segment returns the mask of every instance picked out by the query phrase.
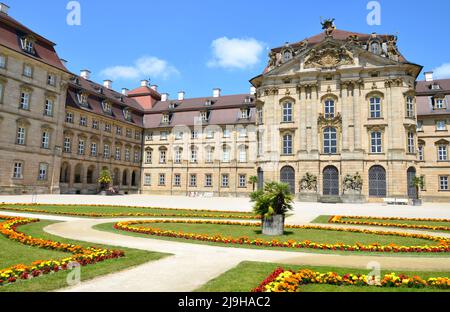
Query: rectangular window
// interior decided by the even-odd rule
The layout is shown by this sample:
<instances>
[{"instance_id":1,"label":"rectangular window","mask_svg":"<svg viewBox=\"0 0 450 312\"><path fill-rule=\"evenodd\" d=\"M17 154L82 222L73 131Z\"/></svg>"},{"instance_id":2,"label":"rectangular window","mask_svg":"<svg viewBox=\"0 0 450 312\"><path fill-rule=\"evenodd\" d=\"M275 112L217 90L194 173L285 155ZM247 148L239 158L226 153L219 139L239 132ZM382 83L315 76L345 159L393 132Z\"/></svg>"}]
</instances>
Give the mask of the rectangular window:
<instances>
[{"instance_id":1,"label":"rectangular window","mask_svg":"<svg viewBox=\"0 0 450 312\"><path fill-rule=\"evenodd\" d=\"M174 179L174 186L178 187L181 186L181 178L180 174L175 174Z\"/></svg>"},{"instance_id":2,"label":"rectangular window","mask_svg":"<svg viewBox=\"0 0 450 312\"><path fill-rule=\"evenodd\" d=\"M229 176L228 174L224 174L222 175L221 186L224 188L228 188L229 186Z\"/></svg>"},{"instance_id":3,"label":"rectangular window","mask_svg":"<svg viewBox=\"0 0 450 312\"><path fill-rule=\"evenodd\" d=\"M283 122L292 122L292 111L293 113L292 107L292 103L288 102L288 103L283 104Z\"/></svg>"},{"instance_id":4,"label":"rectangular window","mask_svg":"<svg viewBox=\"0 0 450 312\"><path fill-rule=\"evenodd\" d=\"M213 161L213 151L215 151L211 148L208 148L206 152L206 162L208 163L212 163Z\"/></svg>"},{"instance_id":5,"label":"rectangular window","mask_svg":"<svg viewBox=\"0 0 450 312\"><path fill-rule=\"evenodd\" d=\"M164 124L168 124L169 122L169 116L168 114L164 114L162 118L162 123Z\"/></svg>"},{"instance_id":6,"label":"rectangular window","mask_svg":"<svg viewBox=\"0 0 450 312\"><path fill-rule=\"evenodd\" d=\"M153 139L153 132L148 133L145 137L145 140L148 141L152 141Z\"/></svg>"},{"instance_id":7,"label":"rectangular window","mask_svg":"<svg viewBox=\"0 0 450 312\"><path fill-rule=\"evenodd\" d=\"M42 163L39 166L39 171L38 180L44 181L42 180L47 180L48 166L48 164Z\"/></svg>"},{"instance_id":8,"label":"rectangular window","mask_svg":"<svg viewBox=\"0 0 450 312\"><path fill-rule=\"evenodd\" d=\"M435 109L444 109L445 107L444 103L444 99L442 98L436 98L435 101Z\"/></svg>"},{"instance_id":9,"label":"rectangular window","mask_svg":"<svg viewBox=\"0 0 450 312\"><path fill-rule=\"evenodd\" d=\"M47 84L51 86L55 86L56 84L56 76L52 74L48 74L47 79Z\"/></svg>"},{"instance_id":10,"label":"rectangular window","mask_svg":"<svg viewBox=\"0 0 450 312\"><path fill-rule=\"evenodd\" d=\"M447 145L439 145L438 148L438 161L447 161L448 157L447 156Z\"/></svg>"},{"instance_id":11,"label":"rectangular window","mask_svg":"<svg viewBox=\"0 0 450 312\"><path fill-rule=\"evenodd\" d=\"M132 130L130 129L126 129L126 137L131 138L132 136Z\"/></svg>"},{"instance_id":12,"label":"rectangular window","mask_svg":"<svg viewBox=\"0 0 450 312\"><path fill-rule=\"evenodd\" d=\"M449 182L448 184L449 177L447 176L440 176L439 178L440 182L439 184L441 192L442 191L448 191L449 189Z\"/></svg>"},{"instance_id":13,"label":"rectangular window","mask_svg":"<svg viewBox=\"0 0 450 312\"><path fill-rule=\"evenodd\" d=\"M110 157L110 146L107 144L104 145L103 156L106 160L107 159Z\"/></svg>"},{"instance_id":14,"label":"rectangular window","mask_svg":"<svg viewBox=\"0 0 450 312\"><path fill-rule=\"evenodd\" d=\"M167 140L168 138L168 132L166 131L162 131L160 134L160 140Z\"/></svg>"},{"instance_id":15,"label":"rectangular window","mask_svg":"<svg viewBox=\"0 0 450 312\"><path fill-rule=\"evenodd\" d=\"M334 100L330 99L328 99L325 101L325 105L324 109L325 113L325 118L330 119L335 117L335 104Z\"/></svg>"},{"instance_id":16,"label":"rectangular window","mask_svg":"<svg viewBox=\"0 0 450 312\"><path fill-rule=\"evenodd\" d=\"M45 149L49 149L50 137L50 135L48 131L45 131L42 133L41 148Z\"/></svg>"},{"instance_id":17,"label":"rectangular window","mask_svg":"<svg viewBox=\"0 0 450 312\"><path fill-rule=\"evenodd\" d=\"M125 161L130 161L130 152L129 148L126 148L125 151Z\"/></svg>"},{"instance_id":18,"label":"rectangular window","mask_svg":"<svg viewBox=\"0 0 450 312\"><path fill-rule=\"evenodd\" d=\"M260 108L258 110L258 122L261 124L263 124L263 110L264 109Z\"/></svg>"},{"instance_id":19,"label":"rectangular window","mask_svg":"<svg viewBox=\"0 0 450 312\"><path fill-rule=\"evenodd\" d=\"M290 135L286 135L284 136L283 137L283 154L286 155L292 155L293 151L292 140L292 136Z\"/></svg>"},{"instance_id":20,"label":"rectangular window","mask_svg":"<svg viewBox=\"0 0 450 312\"><path fill-rule=\"evenodd\" d=\"M116 135L120 135L118 136L122 135L122 128L118 126L116 128Z\"/></svg>"},{"instance_id":21,"label":"rectangular window","mask_svg":"<svg viewBox=\"0 0 450 312\"><path fill-rule=\"evenodd\" d=\"M223 137L226 138L230 138L230 136L231 134L229 129L224 129L223 133Z\"/></svg>"},{"instance_id":22,"label":"rectangular window","mask_svg":"<svg viewBox=\"0 0 450 312\"><path fill-rule=\"evenodd\" d=\"M370 98L370 118L381 118L381 98L377 97L374 97Z\"/></svg>"},{"instance_id":23,"label":"rectangular window","mask_svg":"<svg viewBox=\"0 0 450 312\"><path fill-rule=\"evenodd\" d=\"M19 108L25 110L29 110L30 97L30 93L26 92L21 92L20 104Z\"/></svg>"},{"instance_id":24,"label":"rectangular window","mask_svg":"<svg viewBox=\"0 0 450 312\"><path fill-rule=\"evenodd\" d=\"M372 132L371 135L371 153L382 153L382 133L380 132Z\"/></svg>"},{"instance_id":25,"label":"rectangular window","mask_svg":"<svg viewBox=\"0 0 450 312\"><path fill-rule=\"evenodd\" d=\"M53 116L53 109L54 105L53 100L49 99L46 99L45 104L44 111L44 115L47 116Z\"/></svg>"},{"instance_id":26,"label":"rectangular window","mask_svg":"<svg viewBox=\"0 0 450 312\"><path fill-rule=\"evenodd\" d=\"M68 112L66 114L66 122L69 123L73 123L73 114L74 113Z\"/></svg>"},{"instance_id":27,"label":"rectangular window","mask_svg":"<svg viewBox=\"0 0 450 312\"><path fill-rule=\"evenodd\" d=\"M146 186L150 186L151 184L151 174L145 174L144 179L144 183Z\"/></svg>"},{"instance_id":28,"label":"rectangular window","mask_svg":"<svg viewBox=\"0 0 450 312\"><path fill-rule=\"evenodd\" d=\"M0 68L4 69L5 67L6 69L6 56L2 55L0 55Z\"/></svg>"},{"instance_id":29,"label":"rectangular window","mask_svg":"<svg viewBox=\"0 0 450 312\"><path fill-rule=\"evenodd\" d=\"M166 152L165 150L161 150L160 153L160 162L161 164L165 164L166 162Z\"/></svg>"},{"instance_id":30,"label":"rectangular window","mask_svg":"<svg viewBox=\"0 0 450 312\"><path fill-rule=\"evenodd\" d=\"M197 161L197 151L194 147L192 150L191 148L191 163L196 163Z\"/></svg>"},{"instance_id":31,"label":"rectangular window","mask_svg":"<svg viewBox=\"0 0 450 312\"><path fill-rule=\"evenodd\" d=\"M87 125L87 117L85 116L80 116L80 126L82 126L86 127Z\"/></svg>"},{"instance_id":32,"label":"rectangular window","mask_svg":"<svg viewBox=\"0 0 450 312\"><path fill-rule=\"evenodd\" d=\"M104 128L105 132L111 132L111 124L107 123L105 123L105 127Z\"/></svg>"},{"instance_id":33,"label":"rectangular window","mask_svg":"<svg viewBox=\"0 0 450 312\"><path fill-rule=\"evenodd\" d=\"M97 157L97 144L95 143L91 143L91 156L93 157Z\"/></svg>"},{"instance_id":34,"label":"rectangular window","mask_svg":"<svg viewBox=\"0 0 450 312\"><path fill-rule=\"evenodd\" d=\"M194 139L198 139L198 132L199 131L195 130L191 132L191 138Z\"/></svg>"},{"instance_id":35,"label":"rectangular window","mask_svg":"<svg viewBox=\"0 0 450 312\"><path fill-rule=\"evenodd\" d=\"M0 81L0 103L3 103L4 91L4 86Z\"/></svg>"},{"instance_id":36,"label":"rectangular window","mask_svg":"<svg viewBox=\"0 0 450 312\"><path fill-rule=\"evenodd\" d=\"M239 175L239 187L242 188L246 188L247 184L246 179L246 175Z\"/></svg>"},{"instance_id":37,"label":"rectangular window","mask_svg":"<svg viewBox=\"0 0 450 312\"><path fill-rule=\"evenodd\" d=\"M212 175L210 174L206 174L205 177L205 187L212 187Z\"/></svg>"},{"instance_id":38,"label":"rectangular window","mask_svg":"<svg viewBox=\"0 0 450 312\"><path fill-rule=\"evenodd\" d=\"M436 130L439 131L446 131L446 121L444 120L440 120L436 122Z\"/></svg>"},{"instance_id":39,"label":"rectangular window","mask_svg":"<svg viewBox=\"0 0 450 312\"><path fill-rule=\"evenodd\" d=\"M134 154L134 161L135 163L139 163L140 161L140 151L135 151Z\"/></svg>"},{"instance_id":40,"label":"rectangular window","mask_svg":"<svg viewBox=\"0 0 450 312\"><path fill-rule=\"evenodd\" d=\"M239 137L242 138L246 138L247 136L247 131L246 129L242 127L242 128L239 129Z\"/></svg>"},{"instance_id":41,"label":"rectangular window","mask_svg":"<svg viewBox=\"0 0 450 312\"><path fill-rule=\"evenodd\" d=\"M27 130L23 127L18 127L17 134L17 138L16 143L19 145L25 145L26 131Z\"/></svg>"},{"instance_id":42,"label":"rectangular window","mask_svg":"<svg viewBox=\"0 0 450 312\"><path fill-rule=\"evenodd\" d=\"M159 174L159 184L160 186L164 186L165 184L165 174Z\"/></svg>"},{"instance_id":43,"label":"rectangular window","mask_svg":"<svg viewBox=\"0 0 450 312\"><path fill-rule=\"evenodd\" d=\"M214 137L214 131L212 130L207 130L206 138L209 139L213 139Z\"/></svg>"},{"instance_id":44,"label":"rectangular window","mask_svg":"<svg viewBox=\"0 0 450 312\"><path fill-rule=\"evenodd\" d=\"M30 78L33 76L33 69L30 65L26 64L27 65L24 65L23 71L23 75Z\"/></svg>"},{"instance_id":45,"label":"rectangular window","mask_svg":"<svg viewBox=\"0 0 450 312\"><path fill-rule=\"evenodd\" d=\"M23 163L21 162L16 162L14 163L13 178L16 179L22 179L23 177Z\"/></svg>"},{"instance_id":46,"label":"rectangular window","mask_svg":"<svg viewBox=\"0 0 450 312\"><path fill-rule=\"evenodd\" d=\"M99 129L99 125L97 120L93 120L92 123L92 128L98 130Z\"/></svg>"},{"instance_id":47,"label":"rectangular window","mask_svg":"<svg viewBox=\"0 0 450 312\"><path fill-rule=\"evenodd\" d=\"M417 131L423 131L423 121L417 121Z\"/></svg>"},{"instance_id":48,"label":"rectangular window","mask_svg":"<svg viewBox=\"0 0 450 312\"><path fill-rule=\"evenodd\" d=\"M135 132L135 140L141 140L141 134L137 129Z\"/></svg>"},{"instance_id":49,"label":"rectangular window","mask_svg":"<svg viewBox=\"0 0 450 312\"><path fill-rule=\"evenodd\" d=\"M85 144L84 140L80 139L79 141L78 148L78 155L84 155L85 149Z\"/></svg>"},{"instance_id":50,"label":"rectangular window","mask_svg":"<svg viewBox=\"0 0 450 312\"><path fill-rule=\"evenodd\" d=\"M175 162L176 164L180 164L182 160L182 149L179 148L175 150Z\"/></svg>"},{"instance_id":51,"label":"rectangular window","mask_svg":"<svg viewBox=\"0 0 450 312\"><path fill-rule=\"evenodd\" d=\"M65 137L64 140L64 152L67 153L71 153L71 138L67 137Z\"/></svg>"},{"instance_id":52,"label":"rectangular window","mask_svg":"<svg viewBox=\"0 0 450 312\"><path fill-rule=\"evenodd\" d=\"M408 143L407 141L408 147L408 153L412 154L415 153L415 142L414 133L410 132L408 132Z\"/></svg>"},{"instance_id":53,"label":"rectangular window","mask_svg":"<svg viewBox=\"0 0 450 312\"><path fill-rule=\"evenodd\" d=\"M230 149L228 148L224 148L223 151L223 157L222 159L224 163L229 163L230 161Z\"/></svg>"},{"instance_id":54,"label":"rectangular window","mask_svg":"<svg viewBox=\"0 0 450 312\"><path fill-rule=\"evenodd\" d=\"M197 176L195 174L191 174L190 177L190 187L197 187Z\"/></svg>"},{"instance_id":55,"label":"rectangular window","mask_svg":"<svg viewBox=\"0 0 450 312\"><path fill-rule=\"evenodd\" d=\"M182 140L183 138L183 132L181 131L177 131L175 134L175 140Z\"/></svg>"},{"instance_id":56,"label":"rectangular window","mask_svg":"<svg viewBox=\"0 0 450 312\"><path fill-rule=\"evenodd\" d=\"M115 154L115 160L121 160L121 149L120 147L116 147Z\"/></svg>"},{"instance_id":57,"label":"rectangular window","mask_svg":"<svg viewBox=\"0 0 450 312\"><path fill-rule=\"evenodd\" d=\"M248 109L242 109L240 113L240 118L243 119L249 119L250 117L250 110Z\"/></svg>"},{"instance_id":58,"label":"rectangular window","mask_svg":"<svg viewBox=\"0 0 450 312\"><path fill-rule=\"evenodd\" d=\"M410 118L414 118L414 98L409 96L408 96L406 100L406 117Z\"/></svg>"},{"instance_id":59,"label":"rectangular window","mask_svg":"<svg viewBox=\"0 0 450 312\"><path fill-rule=\"evenodd\" d=\"M152 150L147 150L146 153L146 164L151 164L152 162Z\"/></svg>"},{"instance_id":60,"label":"rectangular window","mask_svg":"<svg viewBox=\"0 0 450 312\"><path fill-rule=\"evenodd\" d=\"M248 162L247 161L247 149L245 147L241 147L239 151L239 162L244 163Z\"/></svg>"},{"instance_id":61,"label":"rectangular window","mask_svg":"<svg viewBox=\"0 0 450 312\"><path fill-rule=\"evenodd\" d=\"M419 145L418 148L418 157L419 161L424 161L424 147L423 145Z\"/></svg>"}]
</instances>

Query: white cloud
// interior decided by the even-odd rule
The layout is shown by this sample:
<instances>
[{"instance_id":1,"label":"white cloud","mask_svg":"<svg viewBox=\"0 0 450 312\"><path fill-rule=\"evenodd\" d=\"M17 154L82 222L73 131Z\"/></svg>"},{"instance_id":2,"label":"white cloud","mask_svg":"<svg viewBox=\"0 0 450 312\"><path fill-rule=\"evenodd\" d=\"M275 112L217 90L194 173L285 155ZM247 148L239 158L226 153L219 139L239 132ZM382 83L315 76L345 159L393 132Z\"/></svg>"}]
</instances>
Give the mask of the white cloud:
<instances>
[{"instance_id":1,"label":"white cloud","mask_svg":"<svg viewBox=\"0 0 450 312\"><path fill-rule=\"evenodd\" d=\"M135 61L133 66L115 66L109 67L101 71L101 75L107 78L116 80L119 79L139 79L137 78L145 79L149 78L156 79L162 79L166 80L172 76L176 76L179 75L179 71L175 67L171 65L166 61L156 57L148 56L144 56Z\"/></svg>"},{"instance_id":2,"label":"white cloud","mask_svg":"<svg viewBox=\"0 0 450 312\"><path fill-rule=\"evenodd\" d=\"M252 38L245 39L221 37L213 41L211 45L213 55L213 59L206 64L210 67L220 67L228 69L245 69L253 66L259 63L261 55L264 49L264 44Z\"/></svg>"},{"instance_id":3,"label":"white cloud","mask_svg":"<svg viewBox=\"0 0 450 312\"><path fill-rule=\"evenodd\" d=\"M435 78L440 79L446 78L450 78L450 63L445 63L438 67L433 70Z\"/></svg>"}]
</instances>

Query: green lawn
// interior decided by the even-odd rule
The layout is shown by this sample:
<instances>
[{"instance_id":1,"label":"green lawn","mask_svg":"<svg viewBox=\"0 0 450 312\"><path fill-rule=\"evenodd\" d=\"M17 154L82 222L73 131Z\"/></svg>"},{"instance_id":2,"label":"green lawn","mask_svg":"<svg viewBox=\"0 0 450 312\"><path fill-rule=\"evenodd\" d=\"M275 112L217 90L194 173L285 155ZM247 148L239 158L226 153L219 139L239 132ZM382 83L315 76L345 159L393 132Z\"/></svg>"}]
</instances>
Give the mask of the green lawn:
<instances>
[{"instance_id":1,"label":"green lawn","mask_svg":"<svg viewBox=\"0 0 450 312\"><path fill-rule=\"evenodd\" d=\"M435 226L441 226L450 227L450 222L436 221L426 221L404 220L384 220L376 217L360 219L356 218L346 217L341 219L344 221L348 221L367 222L376 222L390 224L394 227L398 224L420 225ZM323 215L318 217L310 223L327 223L332 216L327 215ZM434 231L429 229L425 229L429 231Z\"/></svg>"},{"instance_id":2,"label":"green lawn","mask_svg":"<svg viewBox=\"0 0 450 312\"><path fill-rule=\"evenodd\" d=\"M335 272L341 275L349 273L360 274L368 274L370 270L327 267L305 266L291 265L271 263L249 262L242 262L236 267L210 281L195 291L202 292L248 292L255 288L277 268L280 267L296 271L300 269L308 269L319 272ZM366 287L362 286L341 286L309 284L301 287L301 291L306 292L426 292L431 292L444 291L437 289L429 288L425 289L393 288ZM400 271L402 272L394 272L398 274L402 273L408 276L412 276L417 275L425 279L432 277L450 277L450 272L422 272ZM382 271L381 275L392 273L392 271Z\"/></svg>"},{"instance_id":3,"label":"green lawn","mask_svg":"<svg viewBox=\"0 0 450 312\"><path fill-rule=\"evenodd\" d=\"M20 226L18 230L35 238L39 238L79 245L86 247L92 246L110 249L119 249L125 252L125 257L117 259L113 259L98 263L94 265L89 265L81 268L81 280L84 281L99 276L120 271L129 268L151 261L158 260L168 255L166 254L130 249L97 244L93 244L66 239L51 235L43 231L43 228L55 222L49 221L41 221L36 223ZM43 249L36 247L29 247L16 242L11 241L0 235L0 267L5 268L19 263L28 264L36 260L61 259L71 254ZM49 291L67 287L66 278L69 271L60 271L60 272L43 276L33 279L25 281L18 280L16 283L4 286L0 286L0 292L34 292Z\"/></svg>"},{"instance_id":4,"label":"green lawn","mask_svg":"<svg viewBox=\"0 0 450 312\"><path fill-rule=\"evenodd\" d=\"M314 242L329 243L335 243L340 242L348 244L353 244L357 242L364 244L368 244L376 242L383 244L388 244L393 242L400 245L412 246L413 245L433 245L437 243L422 239L392 236L386 236L369 234L319 230L289 229L286 231L287 235L282 237L270 237L262 235L259 227L247 227L235 225L184 224L170 223L152 223L147 225L153 228L167 230L180 231L192 233L215 234L220 234L223 236L231 236L235 238L246 236L250 238L258 238L266 240L278 239L280 241L294 240L301 241L309 240ZM157 239L199 244L213 245L217 246L226 247L262 249L279 250L297 252L332 253L346 255L352 254L363 255L378 255L388 256L392 255L399 256L449 257L450 255L430 253L391 253L369 252L334 251L303 248L296 249L277 247L262 247L247 245L236 245L219 243L207 242L196 240L187 240L183 238L175 238L130 232L114 229L114 223L107 223L94 226L95 229L111 232L118 234ZM146 224L142 224L138 227L146 227Z\"/></svg>"},{"instance_id":5,"label":"green lawn","mask_svg":"<svg viewBox=\"0 0 450 312\"><path fill-rule=\"evenodd\" d=\"M16 205L0 204L0 210L8 211L15 211L19 210L24 212L42 214L42 213L55 214L64 214L68 215L73 214L88 214L84 216L88 218L90 213L101 214L105 214L105 217L109 217L108 214L131 214L135 213L156 214L174 214L180 217L186 216L188 214L198 214L202 215L205 214L215 216L225 215L233 217L246 216L255 216L249 212L229 212L225 211L221 212L202 210L182 210L146 207L125 207L103 206L87 206L79 205L81 206L37 205L33 206L27 205ZM40 210L35 212L29 211L29 209Z\"/></svg>"}]
</instances>

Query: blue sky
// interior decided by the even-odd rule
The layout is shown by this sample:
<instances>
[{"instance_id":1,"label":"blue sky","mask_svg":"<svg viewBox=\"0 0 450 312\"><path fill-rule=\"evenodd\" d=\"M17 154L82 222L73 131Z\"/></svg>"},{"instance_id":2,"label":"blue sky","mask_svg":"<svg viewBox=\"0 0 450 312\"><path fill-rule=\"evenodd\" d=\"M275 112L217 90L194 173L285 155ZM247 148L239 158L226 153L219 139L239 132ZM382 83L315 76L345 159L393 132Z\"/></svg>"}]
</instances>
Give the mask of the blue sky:
<instances>
[{"instance_id":1,"label":"blue sky","mask_svg":"<svg viewBox=\"0 0 450 312\"><path fill-rule=\"evenodd\" d=\"M11 6L9 14L42 35L57 43L59 56L69 61L68 68L76 73L85 68L92 70L92 79L99 82L114 75L114 89L138 87L140 79L151 78L151 83L158 84L160 92L168 92L173 98L180 89L185 91L187 97L208 96L214 87L221 87L223 94L249 93L249 79L261 73L267 62L268 49L282 45L286 42L295 42L321 32L320 17L335 17L337 28L366 33L376 32L398 34L400 50L412 62L423 65L426 71L439 68L440 75L450 77L450 36L448 32L448 13L450 9L450 0L413 1L409 0L381 0L381 26L369 26L366 18L369 12L366 7L369 0L272 1L268 0L130 0L124 1L110 0L81 0L81 26L69 26L66 21L68 0L1 0Z\"/></svg>"}]
</instances>

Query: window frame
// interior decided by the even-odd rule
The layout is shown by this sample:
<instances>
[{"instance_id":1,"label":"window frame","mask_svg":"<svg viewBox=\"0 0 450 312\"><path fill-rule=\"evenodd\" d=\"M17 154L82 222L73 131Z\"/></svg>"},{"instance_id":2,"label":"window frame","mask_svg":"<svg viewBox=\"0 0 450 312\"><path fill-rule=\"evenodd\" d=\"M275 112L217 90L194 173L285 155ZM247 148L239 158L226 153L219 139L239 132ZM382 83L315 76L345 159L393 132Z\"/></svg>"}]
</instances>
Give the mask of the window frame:
<instances>
[{"instance_id":1,"label":"window frame","mask_svg":"<svg viewBox=\"0 0 450 312\"><path fill-rule=\"evenodd\" d=\"M369 99L369 119L381 119L383 118L382 109L382 97L377 95L371 95ZM378 99L378 103L377 101Z\"/></svg>"},{"instance_id":2,"label":"window frame","mask_svg":"<svg viewBox=\"0 0 450 312\"><path fill-rule=\"evenodd\" d=\"M323 129L323 153L327 155L337 155L339 151L338 148L338 132L336 128L334 127L327 127ZM327 130L330 130L328 139L327 137L326 139L327 132ZM335 138L332 137L332 134L335 134ZM331 143L335 142L334 143L334 144Z\"/></svg>"}]
</instances>

